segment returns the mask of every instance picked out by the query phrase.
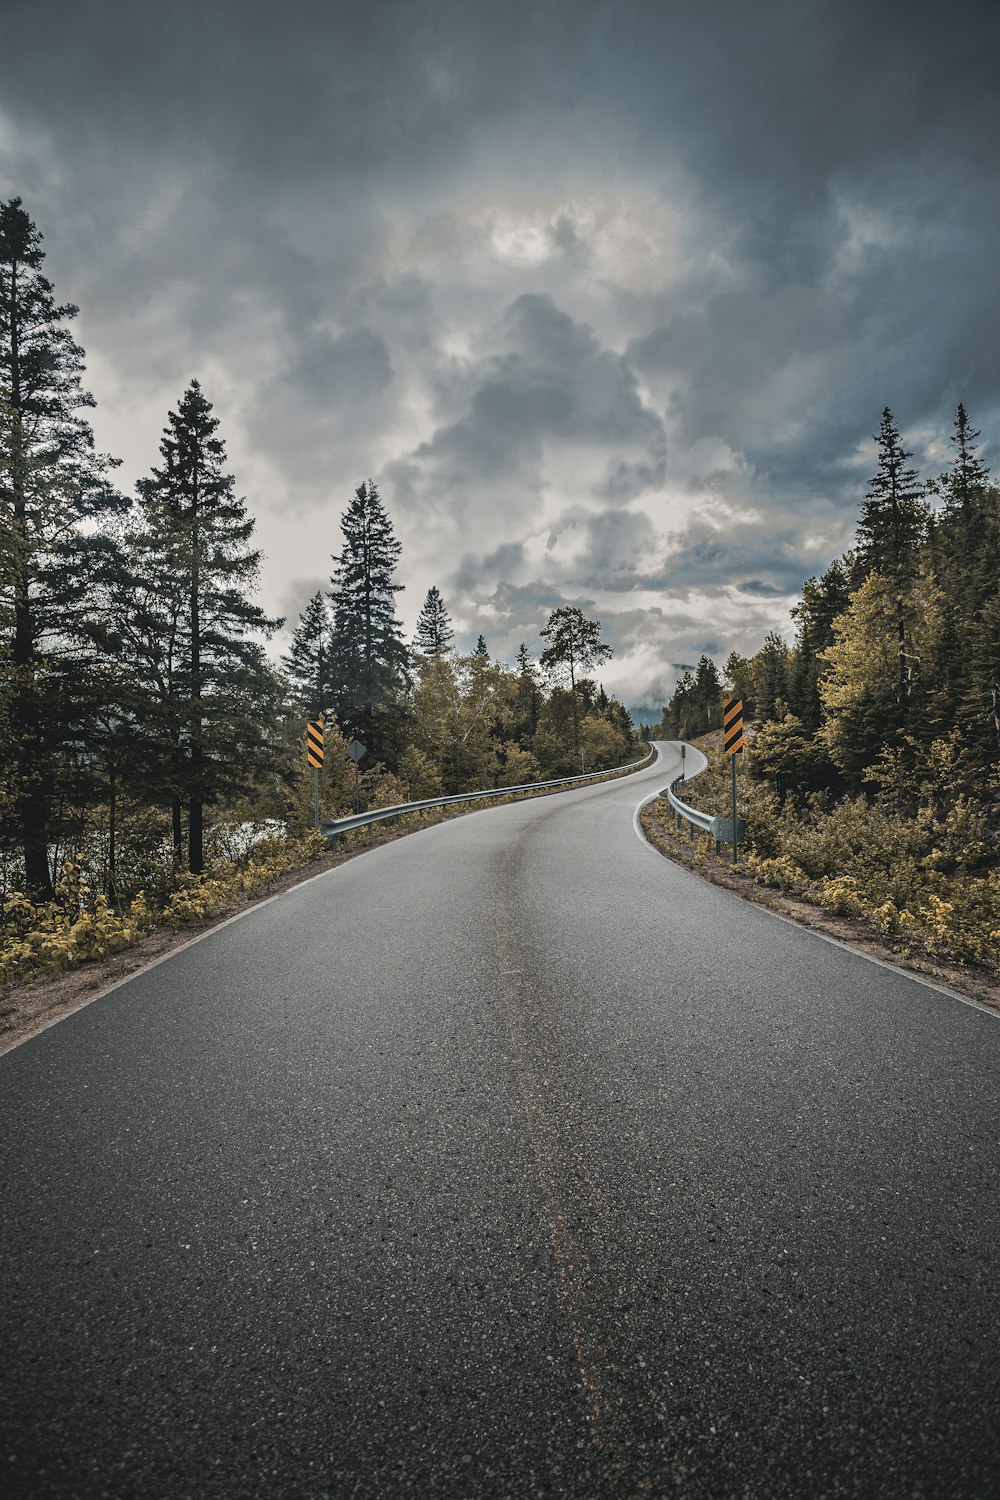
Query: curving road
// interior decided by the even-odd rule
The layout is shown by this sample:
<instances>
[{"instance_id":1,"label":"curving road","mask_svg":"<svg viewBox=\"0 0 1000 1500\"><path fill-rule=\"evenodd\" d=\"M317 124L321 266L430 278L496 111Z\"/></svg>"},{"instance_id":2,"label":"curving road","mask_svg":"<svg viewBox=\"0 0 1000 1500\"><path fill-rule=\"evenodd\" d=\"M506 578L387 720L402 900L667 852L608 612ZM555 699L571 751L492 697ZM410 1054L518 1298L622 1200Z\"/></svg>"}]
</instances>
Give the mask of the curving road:
<instances>
[{"instance_id":1,"label":"curving road","mask_svg":"<svg viewBox=\"0 0 1000 1500\"><path fill-rule=\"evenodd\" d=\"M672 865L637 838L632 813L673 774L677 750L662 744L659 764L623 781L476 813L375 850L252 911L0 1059L1 1494L14 1497L414 1496L982 1497L1000 1493L997 1085L1000 1029L994 1017L799 929Z\"/></svg>"}]
</instances>

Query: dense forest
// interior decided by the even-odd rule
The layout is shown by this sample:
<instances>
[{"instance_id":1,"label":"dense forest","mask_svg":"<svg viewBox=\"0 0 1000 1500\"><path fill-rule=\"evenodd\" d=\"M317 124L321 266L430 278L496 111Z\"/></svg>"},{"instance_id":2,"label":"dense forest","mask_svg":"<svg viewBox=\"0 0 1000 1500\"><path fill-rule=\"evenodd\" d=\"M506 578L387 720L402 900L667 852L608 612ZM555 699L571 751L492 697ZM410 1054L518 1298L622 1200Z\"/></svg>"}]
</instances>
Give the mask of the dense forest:
<instances>
[{"instance_id":1,"label":"dense forest","mask_svg":"<svg viewBox=\"0 0 1000 1500\"><path fill-rule=\"evenodd\" d=\"M882 412L872 476L861 499L855 548L807 583L794 612L795 638L790 644L772 633L752 657L731 654L721 675L707 656L682 678L665 710L660 731L670 738L693 738L719 727L723 691L740 695L752 726L743 785L750 830L750 860L772 884L817 890L846 914L873 918L887 935L919 935L950 956L994 967L1000 946L1000 878L997 871L1000 805L1000 495L977 451L978 434L960 403L950 436L951 462L942 474L920 478L888 408Z\"/></svg>"},{"instance_id":2,"label":"dense forest","mask_svg":"<svg viewBox=\"0 0 1000 1500\"><path fill-rule=\"evenodd\" d=\"M159 450L131 496L115 485L116 460L97 452L85 412L95 404L83 387L84 355L69 329L77 308L59 304L43 269L42 238L17 198L0 205L0 848L0 883L6 935L23 933L33 907L56 896L80 910L82 889L122 915L134 901L167 903L219 870L264 829L277 838L302 838L312 826L312 788L305 755L306 720L325 718L326 757L321 776L321 813L330 817L353 809L356 776L345 746L354 737L365 746L360 791L366 807L617 766L635 756L635 733L626 709L602 690L592 673L611 653L598 624L568 605L551 613L538 661L522 645L514 665L492 660L483 636L471 654L456 653L447 606L437 587L429 589L412 643L403 636L396 609L401 548L377 485L367 479L346 502L339 535L331 538L331 585L308 602L280 664L264 648L283 622L268 618L254 599L260 564L252 518L227 467L225 444L208 394L192 379L166 418Z\"/></svg>"}]
</instances>

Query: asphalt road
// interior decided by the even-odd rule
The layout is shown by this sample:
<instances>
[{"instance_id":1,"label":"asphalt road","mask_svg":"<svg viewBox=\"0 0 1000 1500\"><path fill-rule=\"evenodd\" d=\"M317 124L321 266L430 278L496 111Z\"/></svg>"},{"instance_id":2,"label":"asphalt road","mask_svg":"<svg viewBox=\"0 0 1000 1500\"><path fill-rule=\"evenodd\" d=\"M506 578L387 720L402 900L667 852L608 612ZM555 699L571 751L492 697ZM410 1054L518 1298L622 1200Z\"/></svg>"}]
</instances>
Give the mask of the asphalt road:
<instances>
[{"instance_id":1,"label":"asphalt road","mask_svg":"<svg viewBox=\"0 0 1000 1500\"><path fill-rule=\"evenodd\" d=\"M677 752L664 746L660 764L623 781L473 814L368 853L229 924L0 1059L0 1494L6 1497L425 1496L988 1497L1000 1494L997 1080L1000 1026L992 1016L804 932L669 863L638 839L632 812L672 774Z\"/></svg>"}]
</instances>

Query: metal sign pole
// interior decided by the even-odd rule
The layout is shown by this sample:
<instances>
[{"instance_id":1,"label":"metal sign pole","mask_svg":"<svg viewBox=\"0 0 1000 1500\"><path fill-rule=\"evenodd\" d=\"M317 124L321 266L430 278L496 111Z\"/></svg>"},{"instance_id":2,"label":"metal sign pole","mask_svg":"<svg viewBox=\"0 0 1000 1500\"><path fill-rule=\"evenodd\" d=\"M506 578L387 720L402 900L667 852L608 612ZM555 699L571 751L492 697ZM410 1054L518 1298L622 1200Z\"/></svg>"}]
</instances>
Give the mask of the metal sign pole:
<instances>
[{"instance_id":1,"label":"metal sign pole","mask_svg":"<svg viewBox=\"0 0 1000 1500\"><path fill-rule=\"evenodd\" d=\"M737 756L743 752L745 746L743 716L743 703L741 698L733 696L725 696L723 703L723 749L732 759L732 863L736 863L738 859L739 829L737 818Z\"/></svg>"},{"instance_id":2,"label":"metal sign pole","mask_svg":"<svg viewBox=\"0 0 1000 1500\"><path fill-rule=\"evenodd\" d=\"M737 757L734 753L731 757L732 767L732 807L733 829L732 862L736 863L738 859L738 834L737 811Z\"/></svg>"},{"instance_id":3,"label":"metal sign pole","mask_svg":"<svg viewBox=\"0 0 1000 1500\"><path fill-rule=\"evenodd\" d=\"M319 779L319 771L318 767L313 767L314 813L314 825L317 831L320 827Z\"/></svg>"}]
</instances>

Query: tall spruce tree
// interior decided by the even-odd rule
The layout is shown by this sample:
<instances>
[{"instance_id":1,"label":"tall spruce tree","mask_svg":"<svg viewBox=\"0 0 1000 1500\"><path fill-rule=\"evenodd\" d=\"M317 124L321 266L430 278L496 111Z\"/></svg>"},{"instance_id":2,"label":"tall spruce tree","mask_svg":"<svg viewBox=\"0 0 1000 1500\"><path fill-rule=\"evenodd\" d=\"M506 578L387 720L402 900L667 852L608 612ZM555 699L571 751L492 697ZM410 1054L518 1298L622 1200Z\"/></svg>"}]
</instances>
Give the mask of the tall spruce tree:
<instances>
[{"instance_id":1,"label":"tall spruce tree","mask_svg":"<svg viewBox=\"0 0 1000 1500\"><path fill-rule=\"evenodd\" d=\"M82 762L71 750L86 745L95 703L85 690L92 666L101 655L98 585L113 551L104 529L109 517L130 503L109 482L113 460L94 453L92 431L80 412L95 402L81 387L84 354L66 326L78 308L55 303L52 283L42 274L41 236L17 197L0 205L0 560L0 666L7 678L3 692L10 719L3 778L8 785L12 843L22 851L26 889L46 898L52 890L48 853L55 815L55 783Z\"/></svg>"},{"instance_id":2,"label":"tall spruce tree","mask_svg":"<svg viewBox=\"0 0 1000 1500\"><path fill-rule=\"evenodd\" d=\"M541 695L536 668L529 655L526 644L522 642L516 655L517 677L515 732L522 748L529 751L536 730L541 703Z\"/></svg>"},{"instance_id":3,"label":"tall spruce tree","mask_svg":"<svg viewBox=\"0 0 1000 1500\"><path fill-rule=\"evenodd\" d=\"M936 733L948 733L955 724L960 702L967 699L970 667L979 654L972 646L984 608L996 589L995 562L990 556L989 469L976 455L978 432L971 425L963 403L959 404L954 422L952 464L934 486L944 497L944 507L935 518L931 534L930 563L943 588L942 629L938 646L936 679L930 705L930 726Z\"/></svg>"},{"instance_id":4,"label":"tall spruce tree","mask_svg":"<svg viewBox=\"0 0 1000 1500\"><path fill-rule=\"evenodd\" d=\"M939 679L934 699L934 726L944 733L957 724L961 731L966 757L983 769L1000 762L1000 606L997 599L997 579L1000 572L1000 491L990 483L990 469L976 454L979 432L971 426L964 404L959 404L954 422L952 466L938 484L946 500L937 528L936 564L944 594L943 626L939 652Z\"/></svg>"},{"instance_id":5,"label":"tall spruce tree","mask_svg":"<svg viewBox=\"0 0 1000 1500\"><path fill-rule=\"evenodd\" d=\"M333 646L335 706L341 726L359 737L375 759L395 763L404 711L403 695L409 683L409 655L396 614L394 597L403 587L392 579L401 549L374 481L360 484L341 521L345 545L335 561L331 595L334 614Z\"/></svg>"},{"instance_id":6,"label":"tall spruce tree","mask_svg":"<svg viewBox=\"0 0 1000 1500\"><path fill-rule=\"evenodd\" d=\"M270 764L279 752L269 737L276 718L275 700L278 688L257 637L278 628L247 596L257 579L260 553L249 548L254 524L225 469L225 447L216 435L219 423L197 380L193 380L169 418L159 447L163 464L138 484L138 523L128 541L127 551L134 607L131 628L126 607L123 624L147 691L157 704L149 751L161 795L170 797L175 855L182 856L182 812L187 809L188 867L196 875L204 869L205 808L248 787L253 771Z\"/></svg>"},{"instance_id":7,"label":"tall spruce tree","mask_svg":"<svg viewBox=\"0 0 1000 1500\"><path fill-rule=\"evenodd\" d=\"M425 656L438 657L446 654L451 650L454 636L449 615L437 586L432 586L428 591L418 619L414 640L414 649Z\"/></svg>"},{"instance_id":8,"label":"tall spruce tree","mask_svg":"<svg viewBox=\"0 0 1000 1500\"><path fill-rule=\"evenodd\" d=\"M909 672L907 658L907 600L920 568L920 547L927 533L928 509L924 496L925 488L916 471L907 464L912 455L904 449L889 406L884 407L879 432L875 439L878 451L877 471L869 482L858 521L858 558L865 574L878 573L891 598L897 629L897 700L902 718L909 692Z\"/></svg>"},{"instance_id":9,"label":"tall spruce tree","mask_svg":"<svg viewBox=\"0 0 1000 1500\"><path fill-rule=\"evenodd\" d=\"M289 650L282 659L282 665L302 705L314 719L332 705L331 624L328 605L322 591L318 591L310 600L301 615Z\"/></svg>"},{"instance_id":10,"label":"tall spruce tree","mask_svg":"<svg viewBox=\"0 0 1000 1500\"><path fill-rule=\"evenodd\" d=\"M481 632L478 636L476 645L473 653L476 657L488 660L489 656L488 646L484 635Z\"/></svg>"},{"instance_id":11,"label":"tall spruce tree","mask_svg":"<svg viewBox=\"0 0 1000 1500\"><path fill-rule=\"evenodd\" d=\"M796 639L789 670L789 686L790 706L806 728L815 732L821 721L819 682L828 667L818 654L824 651L834 642L834 621L848 606L850 594L846 567L836 559L819 580L811 578L804 584L801 603L793 608L792 615L796 622Z\"/></svg>"},{"instance_id":12,"label":"tall spruce tree","mask_svg":"<svg viewBox=\"0 0 1000 1500\"><path fill-rule=\"evenodd\" d=\"M957 516L967 525L974 521L989 483L989 469L976 455L978 430L972 428L964 404L959 402L950 441L953 445L952 469L941 477L941 485L946 497L946 513Z\"/></svg>"}]
</instances>

